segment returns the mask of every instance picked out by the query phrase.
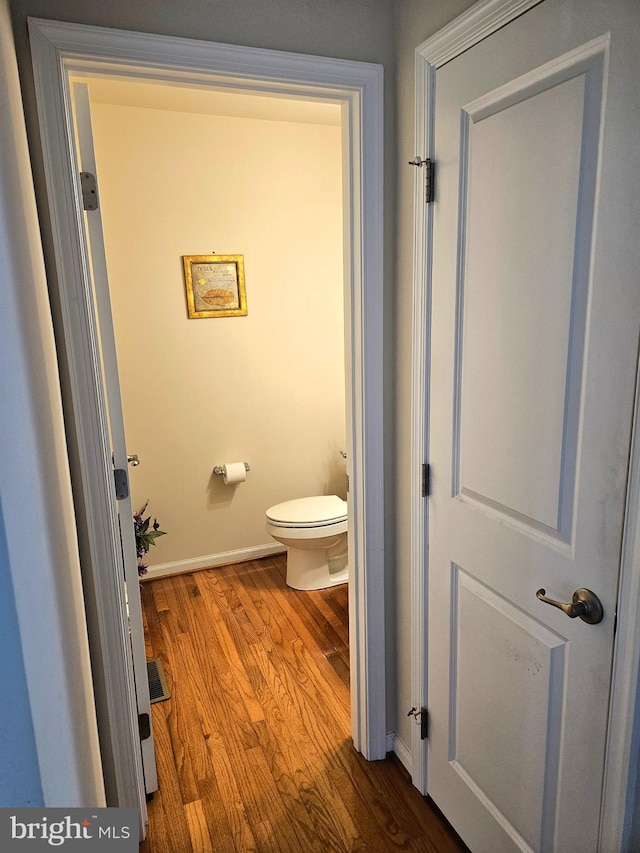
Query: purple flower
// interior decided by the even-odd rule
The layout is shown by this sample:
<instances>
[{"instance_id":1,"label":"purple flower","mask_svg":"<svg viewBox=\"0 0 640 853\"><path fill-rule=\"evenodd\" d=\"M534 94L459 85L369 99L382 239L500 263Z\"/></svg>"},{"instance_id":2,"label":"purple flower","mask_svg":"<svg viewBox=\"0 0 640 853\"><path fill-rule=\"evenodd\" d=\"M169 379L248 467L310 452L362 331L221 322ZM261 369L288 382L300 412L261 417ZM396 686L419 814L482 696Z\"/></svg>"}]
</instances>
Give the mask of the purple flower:
<instances>
[{"instance_id":1,"label":"purple flower","mask_svg":"<svg viewBox=\"0 0 640 853\"><path fill-rule=\"evenodd\" d=\"M143 517L149 502L148 500L141 509L133 513L134 529L136 544L136 553L138 561L138 571L140 576L147 573L148 567L142 563L142 559L149 550L151 545L155 545L156 538L166 534L160 528L157 518L153 518L153 523L150 530L151 520L151 516Z\"/></svg>"}]
</instances>

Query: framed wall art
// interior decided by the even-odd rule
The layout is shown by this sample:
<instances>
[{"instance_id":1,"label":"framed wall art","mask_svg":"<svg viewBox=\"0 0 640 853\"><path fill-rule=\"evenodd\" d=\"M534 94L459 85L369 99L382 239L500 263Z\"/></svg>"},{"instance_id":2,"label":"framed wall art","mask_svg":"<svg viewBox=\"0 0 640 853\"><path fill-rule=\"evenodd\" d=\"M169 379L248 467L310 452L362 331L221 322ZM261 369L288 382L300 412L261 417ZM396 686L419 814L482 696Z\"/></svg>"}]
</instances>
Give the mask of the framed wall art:
<instances>
[{"instance_id":1,"label":"framed wall art","mask_svg":"<svg viewBox=\"0 0 640 853\"><path fill-rule=\"evenodd\" d=\"M218 317L247 316L247 310L244 267L243 255L213 255L183 256L183 261L188 313L188 317L193 319Z\"/></svg>"}]
</instances>

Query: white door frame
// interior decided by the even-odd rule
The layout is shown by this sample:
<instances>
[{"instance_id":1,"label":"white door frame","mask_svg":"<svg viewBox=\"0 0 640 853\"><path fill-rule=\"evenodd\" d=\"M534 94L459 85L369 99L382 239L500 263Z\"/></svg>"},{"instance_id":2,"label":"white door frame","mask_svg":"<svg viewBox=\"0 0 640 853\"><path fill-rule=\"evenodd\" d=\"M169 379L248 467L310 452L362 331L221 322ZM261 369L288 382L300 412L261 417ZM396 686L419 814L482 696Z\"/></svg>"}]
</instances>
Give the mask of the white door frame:
<instances>
[{"instance_id":1,"label":"white door frame","mask_svg":"<svg viewBox=\"0 0 640 853\"><path fill-rule=\"evenodd\" d=\"M62 331L72 384L72 407L83 474L84 507L94 555L108 552L108 532L104 528L111 512L112 474L103 463L105 421L95 399L97 344L86 316L91 297L86 284L86 260L83 255L69 84L70 73L124 76L338 102L342 105L346 339L347 399L347 446L350 481L350 629L352 733L355 748L370 760L383 758L386 750L384 567L382 356L383 134L383 68L378 65L29 18L36 90L63 323ZM125 702L124 662L104 660L104 673L115 706ZM107 626L119 623L118 605L112 590L98 587L102 618ZM130 757L119 749L117 734L111 740L119 759L126 765Z\"/></svg>"},{"instance_id":2,"label":"white door frame","mask_svg":"<svg viewBox=\"0 0 640 853\"><path fill-rule=\"evenodd\" d=\"M640 649L640 432L637 427L640 417L639 386L636 390L636 399L618 599L616 633L608 731L600 845L603 851L631 849L640 734L640 709L635 713L639 685ZM460 54L543 0L481 0L415 50L415 152L422 158L436 158L434 110L437 70ZM416 169L414 200L414 279L412 413L412 450L413 470L418 472L428 459L429 379L428 375L433 215L432 207L425 205L422 169ZM428 641L427 601L428 591L428 530L427 503L420 490L417 479L411 495L412 613L412 702L415 707L428 707L427 645ZM419 727L412 728L411 769L413 783L423 794L427 793L427 758L425 742L421 740Z\"/></svg>"}]
</instances>

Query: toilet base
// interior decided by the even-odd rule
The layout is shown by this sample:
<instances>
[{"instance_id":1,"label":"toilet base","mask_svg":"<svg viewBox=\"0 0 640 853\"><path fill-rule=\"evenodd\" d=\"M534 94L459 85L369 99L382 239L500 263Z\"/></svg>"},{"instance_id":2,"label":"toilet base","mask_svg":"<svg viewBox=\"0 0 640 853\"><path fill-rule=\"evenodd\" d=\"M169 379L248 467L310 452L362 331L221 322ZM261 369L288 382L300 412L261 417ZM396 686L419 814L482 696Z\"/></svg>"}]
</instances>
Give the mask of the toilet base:
<instances>
[{"instance_id":1,"label":"toilet base","mask_svg":"<svg viewBox=\"0 0 640 853\"><path fill-rule=\"evenodd\" d=\"M309 591L323 589L348 582L348 564L346 551L336 555L330 555L325 549L305 550L289 546L287 556L286 584L293 589Z\"/></svg>"}]
</instances>

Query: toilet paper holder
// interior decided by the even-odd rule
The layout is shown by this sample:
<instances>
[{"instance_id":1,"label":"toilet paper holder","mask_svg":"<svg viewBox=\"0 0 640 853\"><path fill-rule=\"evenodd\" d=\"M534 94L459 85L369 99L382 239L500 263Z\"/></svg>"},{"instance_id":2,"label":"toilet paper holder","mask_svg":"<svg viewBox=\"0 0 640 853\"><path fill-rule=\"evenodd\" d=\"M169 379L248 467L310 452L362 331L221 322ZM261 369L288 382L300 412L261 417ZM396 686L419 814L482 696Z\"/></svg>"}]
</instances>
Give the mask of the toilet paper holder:
<instances>
[{"instance_id":1,"label":"toilet paper holder","mask_svg":"<svg viewBox=\"0 0 640 853\"><path fill-rule=\"evenodd\" d=\"M224 471L223 466L219 465L215 465L213 469L213 473L218 476L224 476ZM250 472L250 467L248 463L244 462L245 471Z\"/></svg>"}]
</instances>

